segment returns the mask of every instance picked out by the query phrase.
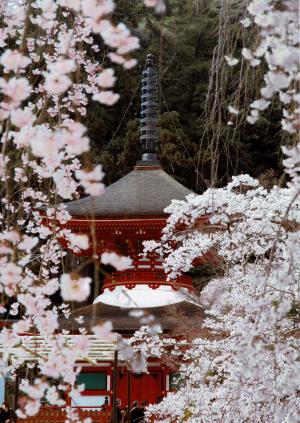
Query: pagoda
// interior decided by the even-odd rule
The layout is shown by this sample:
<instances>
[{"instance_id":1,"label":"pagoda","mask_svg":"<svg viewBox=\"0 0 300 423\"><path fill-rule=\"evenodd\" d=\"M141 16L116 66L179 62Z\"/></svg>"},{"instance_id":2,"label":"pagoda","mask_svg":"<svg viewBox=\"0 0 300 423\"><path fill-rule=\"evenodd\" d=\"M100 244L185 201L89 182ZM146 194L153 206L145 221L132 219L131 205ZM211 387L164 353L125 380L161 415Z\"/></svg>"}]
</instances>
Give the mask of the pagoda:
<instances>
[{"instance_id":1,"label":"pagoda","mask_svg":"<svg viewBox=\"0 0 300 423\"><path fill-rule=\"evenodd\" d=\"M186 294L193 292L192 278L185 274L173 280L168 279L162 265L162 258L154 254L143 258L143 240L160 240L168 216L164 211L173 199L182 200L192 192L162 170L157 154L159 140L158 117L158 75L153 63L153 56L149 54L142 74L141 101L140 138L143 150L142 158L130 173L108 187L103 195L96 197L89 196L65 204L72 217L66 225L73 233L88 234L90 241L90 248L79 254L90 257L100 257L103 252L113 252L123 256L131 256L132 266L128 269L117 271L105 276L101 294L95 299L94 304L76 310L68 321L63 322L64 327L74 332L77 316L83 316L88 327L108 320L112 321L115 330L124 336L131 336L139 327L139 321L128 314L130 308L142 309L153 316L161 325L164 332L170 332L175 326L174 318L167 317L171 307L193 318L197 314L201 315L202 311L197 305L187 300ZM83 365L80 377L86 386L79 405L83 407L101 405L108 397L109 405L116 404L116 397L122 400L122 406L129 407L133 400L155 403L172 388L172 371L157 358L148 361L148 372L139 375L132 373L126 363L99 359L97 368Z\"/></svg>"},{"instance_id":2,"label":"pagoda","mask_svg":"<svg viewBox=\"0 0 300 423\"><path fill-rule=\"evenodd\" d=\"M142 82L140 132L140 139L144 153L141 161L138 161L133 171L108 187L103 195L96 197L89 196L66 204L67 209L73 218L68 222L68 227L75 233L84 233L90 236L90 248L81 252L81 255L91 256L95 253L100 257L103 252L113 252L125 256L130 256L133 262L130 269L115 272L104 279L103 293L94 301L112 305L118 305L129 308L136 307L156 307L176 303L183 300L178 291L183 289L193 291L192 281L190 277L185 275L179 277L175 280L168 280L163 268L161 258L154 255L142 259L143 241L148 240L159 240L166 223L167 216L164 210L173 199L182 200L192 192L163 171L156 153L159 140L158 117L158 76L153 64L153 56L148 54L145 68L142 75Z\"/></svg>"}]
</instances>

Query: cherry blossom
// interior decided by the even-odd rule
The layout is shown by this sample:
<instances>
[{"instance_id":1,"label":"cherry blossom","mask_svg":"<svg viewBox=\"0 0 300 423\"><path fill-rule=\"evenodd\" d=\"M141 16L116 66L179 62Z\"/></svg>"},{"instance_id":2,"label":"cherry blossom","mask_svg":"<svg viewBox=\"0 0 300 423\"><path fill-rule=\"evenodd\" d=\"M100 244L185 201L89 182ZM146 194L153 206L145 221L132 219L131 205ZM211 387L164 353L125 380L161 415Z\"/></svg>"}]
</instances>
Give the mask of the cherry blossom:
<instances>
[{"instance_id":1,"label":"cherry blossom","mask_svg":"<svg viewBox=\"0 0 300 423\"><path fill-rule=\"evenodd\" d=\"M85 192L93 196L98 196L104 193L104 187L103 183L99 182L103 179L104 175L101 165L97 165L92 171L78 170L75 173L76 177L80 182L81 185L85 188Z\"/></svg>"},{"instance_id":2,"label":"cherry blossom","mask_svg":"<svg viewBox=\"0 0 300 423\"><path fill-rule=\"evenodd\" d=\"M109 90L105 91L102 91L98 93L93 95L93 100L100 102L101 104L105 104L110 106L114 104L118 101L119 97L119 95Z\"/></svg>"},{"instance_id":3,"label":"cherry blossom","mask_svg":"<svg viewBox=\"0 0 300 423\"><path fill-rule=\"evenodd\" d=\"M242 25L246 28L248 28L252 23L251 21L248 17L240 21Z\"/></svg>"},{"instance_id":4,"label":"cherry blossom","mask_svg":"<svg viewBox=\"0 0 300 423\"><path fill-rule=\"evenodd\" d=\"M63 169L57 169L53 175L53 179L55 183L58 195L63 198L66 199L72 199L74 193L75 193L77 185L70 175L66 175L66 174ZM51 164L55 167L60 163L57 161L55 161L51 163L47 162L51 165Z\"/></svg>"},{"instance_id":5,"label":"cherry blossom","mask_svg":"<svg viewBox=\"0 0 300 423\"><path fill-rule=\"evenodd\" d=\"M254 0L249 4L248 9L260 31L260 43L253 52L248 48L244 47L241 52L245 59L249 61L252 66L258 66L263 58L264 59L268 69L264 76L265 84L260 90L263 98L270 101L274 96L278 95L284 105L293 105L293 96L298 94L292 90L289 94L289 90L298 79L299 67L299 24L298 20L299 10L299 6L295 0L283 1L282 6L282 10L277 7L277 1L273 0ZM290 113L283 105L283 114L285 118L282 122L283 129L290 133L295 133L299 123L298 114L294 112ZM257 120L253 115L248 117L247 121L253 124ZM245 27L250 26L250 19L246 18L246 23ZM262 104L260 99L256 105Z\"/></svg>"},{"instance_id":6,"label":"cherry blossom","mask_svg":"<svg viewBox=\"0 0 300 423\"><path fill-rule=\"evenodd\" d=\"M72 83L72 82L69 77L56 71L46 74L45 79L45 90L51 94L57 95L62 93L68 89Z\"/></svg>"},{"instance_id":7,"label":"cherry blossom","mask_svg":"<svg viewBox=\"0 0 300 423\"><path fill-rule=\"evenodd\" d=\"M239 60L231 56L225 56L225 59L229 66L233 66L237 64L239 61Z\"/></svg>"},{"instance_id":8,"label":"cherry blossom","mask_svg":"<svg viewBox=\"0 0 300 423\"><path fill-rule=\"evenodd\" d=\"M113 327L112 323L109 321L107 321L102 324L100 324L92 328L93 333L100 339L108 340L114 342L116 342L117 336L116 334L112 333Z\"/></svg>"},{"instance_id":9,"label":"cherry blossom","mask_svg":"<svg viewBox=\"0 0 300 423\"><path fill-rule=\"evenodd\" d=\"M6 70L11 71L17 72L19 69L26 68L31 62L31 60L27 57L23 55L17 50L12 50L8 49L1 55L0 60L1 65L5 67Z\"/></svg>"},{"instance_id":10,"label":"cherry blossom","mask_svg":"<svg viewBox=\"0 0 300 423\"><path fill-rule=\"evenodd\" d=\"M70 120L65 123L67 130L63 130L61 136L63 142L66 146L66 150L71 154L75 154L78 155L85 152L89 150L89 139L84 135L86 128L82 124Z\"/></svg>"},{"instance_id":11,"label":"cherry blossom","mask_svg":"<svg viewBox=\"0 0 300 423\"><path fill-rule=\"evenodd\" d=\"M75 67L75 61L70 59L65 59L61 57L59 57L57 61L53 62L48 65L48 69L50 72L61 74L66 74L71 72L74 71Z\"/></svg>"},{"instance_id":12,"label":"cherry blossom","mask_svg":"<svg viewBox=\"0 0 300 423\"><path fill-rule=\"evenodd\" d=\"M11 120L12 124L19 128L21 128L33 124L35 120L35 116L29 108L24 108L26 109L17 109L12 111L11 114Z\"/></svg>"},{"instance_id":13,"label":"cherry blossom","mask_svg":"<svg viewBox=\"0 0 300 423\"><path fill-rule=\"evenodd\" d=\"M92 17L96 17L98 18L108 14L112 13L115 7L114 2L111 0L107 0L99 2L96 0L81 0L81 5L83 13L87 16Z\"/></svg>"},{"instance_id":14,"label":"cherry blossom","mask_svg":"<svg viewBox=\"0 0 300 423\"><path fill-rule=\"evenodd\" d=\"M99 86L103 88L109 88L113 86L116 80L113 69L108 69L104 70L97 76L96 81Z\"/></svg>"},{"instance_id":15,"label":"cherry blossom","mask_svg":"<svg viewBox=\"0 0 300 423\"><path fill-rule=\"evenodd\" d=\"M228 109L231 114L238 115L239 113L239 112L236 108L232 106L228 106Z\"/></svg>"},{"instance_id":16,"label":"cherry blossom","mask_svg":"<svg viewBox=\"0 0 300 423\"><path fill-rule=\"evenodd\" d=\"M21 282L22 278L22 268L14 263L10 262L5 265L0 267L0 283L7 294L8 295L12 295L16 292L17 288L17 285Z\"/></svg>"},{"instance_id":17,"label":"cherry blossom","mask_svg":"<svg viewBox=\"0 0 300 423\"><path fill-rule=\"evenodd\" d=\"M31 90L30 87L29 83L27 79L23 77L21 78L17 78L13 77L8 80L8 81L3 78L0 78L0 88L2 93L7 96L10 97L12 103L17 106L18 105L29 96Z\"/></svg>"},{"instance_id":18,"label":"cherry blossom","mask_svg":"<svg viewBox=\"0 0 300 423\"><path fill-rule=\"evenodd\" d=\"M79 302L87 299L90 293L90 289L91 279L88 277L81 278L67 274L63 274L60 279L61 294L63 299L66 301L75 301Z\"/></svg>"},{"instance_id":19,"label":"cherry blossom","mask_svg":"<svg viewBox=\"0 0 300 423\"><path fill-rule=\"evenodd\" d=\"M155 9L156 13L160 14L165 12L165 8L166 8L164 0L144 0L144 4L148 7L150 7Z\"/></svg>"},{"instance_id":20,"label":"cherry blossom","mask_svg":"<svg viewBox=\"0 0 300 423\"><path fill-rule=\"evenodd\" d=\"M265 100L266 99L262 99L258 100L255 100L255 101L251 103L250 107L254 108L261 111L266 109L269 106L270 102Z\"/></svg>"},{"instance_id":21,"label":"cherry blossom","mask_svg":"<svg viewBox=\"0 0 300 423\"><path fill-rule=\"evenodd\" d=\"M132 264L132 259L129 257L121 256L117 254L114 252L103 252L101 256L101 262L104 264L108 264L114 267L118 270L124 270L130 268Z\"/></svg>"},{"instance_id":22,"label":"cherry blossom","mask_svg":"<svg viewBox=\"0 0 300 423\"><path fill-rule=\"evenodd\" d=\"M71 248L75 250L73 251L78 251L87 249L89 246L89 239L87 235L83 234L76 234L72 233L68 235L68 240L70 243Z\"/></svg>"}]
</instances>

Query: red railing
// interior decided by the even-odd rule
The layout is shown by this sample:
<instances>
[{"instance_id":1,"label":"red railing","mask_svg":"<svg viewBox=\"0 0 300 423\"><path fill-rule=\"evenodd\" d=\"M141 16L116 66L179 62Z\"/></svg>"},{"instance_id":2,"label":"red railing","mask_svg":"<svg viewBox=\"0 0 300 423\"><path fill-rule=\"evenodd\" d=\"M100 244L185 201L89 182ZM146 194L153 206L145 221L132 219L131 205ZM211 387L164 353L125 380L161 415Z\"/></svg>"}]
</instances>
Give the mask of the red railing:
<instances>
[{"instance_id":1,"label":"red railing","mask_svg":"<svg viewBox=\"0 0 300 423\"><path fill-rule=\"evenodd\" d=\"M108 288L112 290L119 285L124 285L129 288L134 288L136 284L146 284L153 288L157 288L161 285L171 285L175 289L183 288L193 289L192 281L191 277L184 275L179 276L176 280L167 281L167 275L163 271L155 270L143 270L140 269L136 270L132 270L116 272L110 275L106 276L104 283L104 288Z\"/></svg>"},{"instance_id":2,"label":"red railing","mask_svg":"<svg viewBox=\"0 0 300 423\"><path fill-rule=\"evenodd\" d=\"M27 417L26 419L22 419L18 418L16 423L64 423L66 418L66 413L65 408L59 407L54 407L46 406L41 408L39 413L35 416ZM72 407L77 409L81 421L89 417L93 423L110 423L110 414L109 410L98 409L95 407L87 407L83 408L77 407Z\"/></svg>"}]
</instances>

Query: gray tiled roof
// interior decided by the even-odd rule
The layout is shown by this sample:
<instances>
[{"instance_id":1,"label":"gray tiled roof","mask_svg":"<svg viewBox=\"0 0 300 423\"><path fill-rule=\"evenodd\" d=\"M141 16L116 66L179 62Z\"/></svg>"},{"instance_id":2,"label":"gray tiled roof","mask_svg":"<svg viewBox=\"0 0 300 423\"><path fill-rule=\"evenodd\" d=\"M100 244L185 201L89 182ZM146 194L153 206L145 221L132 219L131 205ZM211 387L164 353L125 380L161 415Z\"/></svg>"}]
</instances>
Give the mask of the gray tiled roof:
<instances>
[{"instance_id":1,"label":"gray tiled roof","mask_svg":"<svg viewBox=\"0 0 300 423\"><path fill-rule=\"evenodd\" d=\"M119 216L142 215L159 215L163 214L163 210L170 204L173 199L183 200L191 191L179 183L162 170L161 166L136 166L134 170L122 178L106 188L106 193L99 197L86 197L72 202L66 203L67 208L71 215L79 215L84 216L88 215L97 216Z\"/></svg>"}]
</instances>

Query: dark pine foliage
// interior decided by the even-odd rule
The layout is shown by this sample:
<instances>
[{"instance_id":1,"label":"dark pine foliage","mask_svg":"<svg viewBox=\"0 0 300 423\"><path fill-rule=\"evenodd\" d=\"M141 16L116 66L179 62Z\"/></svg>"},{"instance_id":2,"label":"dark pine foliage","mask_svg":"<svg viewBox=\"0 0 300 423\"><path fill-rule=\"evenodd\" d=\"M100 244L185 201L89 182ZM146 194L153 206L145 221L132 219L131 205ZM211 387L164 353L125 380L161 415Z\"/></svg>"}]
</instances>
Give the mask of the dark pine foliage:
<instances>
[{"instance_id":1,"label":"dark pine foliage","mask_svg":"<svg viewBox=\"0 0 300 423\"><path fill-rule=\"evenodd\" d=\"M117 9L117 13L141 40L141 48L135 55L139 62L138 66L129 72L118 67L118 81L116 89L122 97L114 107L106 108L91 102L85 122L92 142L92 160L103 164L107 175L106 183L111 183L130 171L141 153L139 141L139 124L140 92L138 87L146 55L150 52L154 55L159 69L161 90L160 95L160 145L159 152L162 164L166 171L179 181L197 192L202 192L210 183L211 158L208 147L211 135L210 130L205 130L207 122L204 111L213 52L218 41L217 30L219 17L217 11L210 7L210 1L171 0L167 1L167 12L162 16L156 16L153 11L145 8L140 0L119 0ZM280 149L281 142L280 123L280 114L275 105L268 119L262 118L254 127L246 123L238 127L237 132L231 127L225 126L228 119L227 106L224 106L224 133L228 142L220 151L220 158L218 168L218 185L226 184L231 175L241 173L248 173L255 177L271 175L274 183L282 175ZM109 66L109 60L104 57L104 65ZM237 41L237 48L243 44ZM211 129L215 122L210 122Z\"/></svg>"}]
</instances>

